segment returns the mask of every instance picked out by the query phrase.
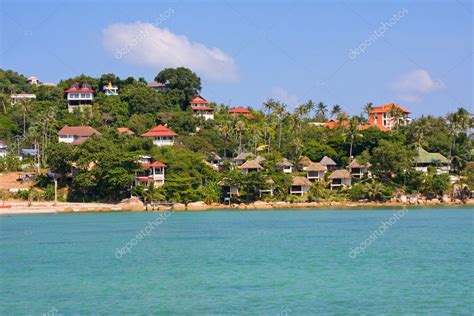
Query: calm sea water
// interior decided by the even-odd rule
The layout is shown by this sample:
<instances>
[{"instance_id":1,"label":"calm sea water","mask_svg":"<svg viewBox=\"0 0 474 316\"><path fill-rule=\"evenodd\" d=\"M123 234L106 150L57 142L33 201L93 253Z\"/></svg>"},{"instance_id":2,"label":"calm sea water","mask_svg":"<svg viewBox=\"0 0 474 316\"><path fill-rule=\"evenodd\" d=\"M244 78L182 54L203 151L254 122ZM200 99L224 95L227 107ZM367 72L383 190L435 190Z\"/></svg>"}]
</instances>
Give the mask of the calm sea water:
<instances>
[{"instance_id":1,"label":"calm sea water","mask_svg":"<svg viewBox=\"0 0 474 316\"><path fill-rule=\"evenodd\" d=\"M140 314L181 315L210 314L257 315L372 314L440 314L472 315L474 311L474 209L459 208L438 210L411 209L366 248L364 253L351 259L350 250L362 242L397 210L319 211L234 211L173 213L152 224L147 223L157 220L159 213L99 213L10 216L0 216L0 287L0 315ZM128 243L130 252L116 252ZM141 240L137 234L144 229Z\"/></svg>"}]
</instances>

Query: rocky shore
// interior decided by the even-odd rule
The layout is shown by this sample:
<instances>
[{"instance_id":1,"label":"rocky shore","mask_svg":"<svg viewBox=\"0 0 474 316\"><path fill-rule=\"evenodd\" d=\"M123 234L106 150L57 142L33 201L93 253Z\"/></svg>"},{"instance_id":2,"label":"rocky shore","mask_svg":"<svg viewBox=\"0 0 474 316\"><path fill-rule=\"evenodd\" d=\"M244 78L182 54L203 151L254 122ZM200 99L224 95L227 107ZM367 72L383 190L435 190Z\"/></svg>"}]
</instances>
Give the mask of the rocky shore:
<instances>
[{"instance_id":1,"label":"rocky shore","mask_svg":"<svg viewBox=\"0 0 474 316\"><path fill-rule=\"evenodd\" d=\"M351 209L383 207L426 206L438 206L457 205L474 206L474 198L463 202L457 199L453 200L447 197L440 199L427 199L415 197L405 197L403 196L386 202L375 202L361 201L357 202L347 201L335 202L337 201L313 202L272 202L258 201L247 204L243 203L226 205L217 203L209 204L202 202L196 202L185 204L177 203L169 204L145 205L138 199L134 198L126 199L117 204L97 203L79 203L59 202L55 205L51 202L33 202L31 206L28 206L28 202L22 201L7 201L4 206L0 206L0 215L27 214L60 213L95 212L133 212L170 210L179 211L231 210L260 210L283 209L306 209L343 208Z\"/></svg>"}]
</instances>

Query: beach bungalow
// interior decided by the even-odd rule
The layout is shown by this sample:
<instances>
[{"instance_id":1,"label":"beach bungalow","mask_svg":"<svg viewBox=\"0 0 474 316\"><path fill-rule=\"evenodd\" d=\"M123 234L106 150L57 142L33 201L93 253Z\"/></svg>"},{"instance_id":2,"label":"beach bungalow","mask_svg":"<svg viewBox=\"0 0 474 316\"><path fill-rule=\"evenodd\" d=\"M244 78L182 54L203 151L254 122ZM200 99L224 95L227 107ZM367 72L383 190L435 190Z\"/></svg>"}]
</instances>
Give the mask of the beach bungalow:
<instances>
[{"instance_id":1,"label":"beach bungalow","mask_svg":"<svg viewBox=\"0 0 474 316\"><path fill-rule=\"evenodd\" d=\"M117 130L119 133L126 134L130 136L134 136L135 134L135 132L134 132L128 128L126 127L121 127L117 128Z\"/></svg>"},{"instance_id":2,"label":"beach bungalow","mask_svg":"<svg viewBox=\"0 0 474 316\"><path fill-rule=\"evenodd\" d=\"M195 116L199 116L203 118L205 119L203 120L213 120L214 118L214 108L213 108L208 105L208 101L201 96L199 95L195 97L194 97L192 101L190 102L190 106Z\"/></svg>"},{"instance_id":3,"label":"beach bungalow","mask_svg":"<svg viewBox=\"0 0 474 316\"><path fill-rule=\"evenodd\" d=\"M89 126L69 126L65 125L58 133L58 142L68 143L72 145L79 145L83 143L90 137L93 135L101 136L101 133Z\"/></svg>"},{"instance_id":4,"label":"beach bungalow","mask_svg":"<svg viewBox=\"0 0 474 316\"><path fill-rule=\"evenodd\" d=\"M428 167L431 166L436 169L437 174L449 173L450 168L449 165L449 161L446 157L439 153L432 153L428 152L421 147L416 148L417 154L414 162L416 170L424 172L428 172Z\"/></svg>"},{"instance_id":5,"label":"beach bungalow","mask_svg":"<svg viewBox=\"0 0 474 316\"><path fill-rule=\"evenodd\" d=\"M347 186L350 187L351 185L351 176L350 172L344 169L338 169L340 170L335 170L329 177L331 190L338 189L343 186Z\"/></svg>"},{"instance_id":6,"label":"beach bungalow","mask_svg":"<svg viewBox=\"0 0 474 316\"><path fill-rule=\"evenodd\" d=\"M68 112L72 114L76 108L82 111L85 108L83 107L92 106L95 91L91 87L87 80L83 81L81 87L77 82L73 80L68 90L64 90L67 97L68 105Z\"/></svg>"},{"instance_id":7,"label":"beach bungalow","mask_svg":"<svg viewBox=\"0 0 474 316\"><path fill-rule=\"evenodd\" d=\"M142 135L141 137L149 137L153 139L153 144L160 147L163 146L169 146L174 145L174 139L177 134L170 129L163 125L158 125Z\"/></svg>"},{"instance_id":8,"label":"beach bungalow","mask_svg":"<svg viewBox=\"0 0 474 316\"><path fill-rule=\"evenodd\" d=\"M168 86L165 84L154 81L153 82L149 82L147 85L147 87L155 91L160 93L168 91Z\"/></svg>"},{"instance_id":9,"label":"beach bungalow","mask_svg":"<svg viewBox=\"0 0 474 316\"><path fill-rule=\"evenodd\" d=\"M34 94L23 93L25 92L18 94L13 94L10 96L11 100L11 105L15 105L18 102L24 101L25 102L30 101L36 99L36 95Z\"/></svg>"},{"instance_id":10,"label":"beach bungalow","mask_svg":"<svg viewBox=\"0 0 474 316\"><path fill-rule=\"evenodd\" d=\"M311 181L312 182L319 181L324 178L324 176L327 170L325 166L324 166L320 163L311 163L307 168L306 170L307 174L307 179Z\"/></svg>"},{"instance_id":11,"label":"beach bungalow","mask_svg":"<svg viewBox=\"0 0 474 316\"><path fill-rule=\"evenodd\" d=\"M5 141L1 140L0 141L0 157L6 157L8 154L8 147Z\"/></svg>"},{"instance_id":12,"label":"beach bungalow","mask_svg":"<svg viewBox=\"0 0 474 316\"><path fill-rule=\"evenodd\" d=\"M240 107L234 107L236 108L232 108L228 110L229 115L235 116L242 115L248 117L252 116L251 115L251 112L247 109Z\"/></svg>"},{"instance_id":13,"label":"beach bungalow","mask_svg":"<svg viewBox=\"0 0 474 316\"><path fill-rule=\"evenodd\" d=\"M268 194L271 196L275 195L274 194L274 186L275 182L270 178L269 178L267 179L266 179L263 187L259 190L259 194L260 198L261 198L263 194Z\"/></svg>"},{"instance_id":14,"label":"beach bungalow","mask_svg":"<svg viewBox=\"0 0 474 316\"><path fill-rule=\"evenodd\" d=\"M290 194L303 196L305 194L309 192L312 183L305 177L300 176L296 176L294 177L290 187Z\"/></svg>"},{"instance_id":15,"label":"beach bungalow","mask_svg":"<svg viewBox=\"0 0 474 316\"><path fill-rule=\"evenodd\" d=\"M238 155L238 156L234 158L234 160L237 166L241 166L248 158L253 157L254 157L254 154L252 153L247 152L243 152Z\"/></svg>"},{"instance_id":16,"label":"beach bungalow","mask_svg":"<svg viewBox=\"0 0 474 316\"><path fill-rule=\"evenodd\" d=\"M410 113L410 111L399 105L391 103L393 104L385 104L381 106L375 107L371 110L368 118L369 120L369 124L377 126L380 130L385 131L390 130L397 125L407 125L411 120L408 116ZM394 110L398 111L400 116L394 117L393 114Z\"/></svg>"},{"instance_id":17,"label":"beach bungalow","mask_svg":"<svg viewBox=\"0 0 474 316\"><path fill-rule=\"evenodd\" d=\"M352 178L360 179L361 178L366 174L370 176L370 172L369 169L371 165L370 163L364 164L358 162L357 159L353 159L349 165L347 166L347 170L352 174Z\"/></svg>"},{"instance_id":18,"label":"beach bungalow","mask_svg":"<svg viewBox=\"0 0 474 316\"><path fill-rule=\"evenodd\" d=\"M264 169L259 163L258 161L254 159L255 160L249 160L244 163L240 166L238 167L244 174L248 174L250 172L254 172L259 171Z\"/></svg>"},{"instance_id":19,"label":"beach bungalow","mask_svg":"<svg viewBox=\"0 0 474 316\"><path fill-rule=\"evenodd\" d=\"M287 158L283 158L283 160L275 165L277 170L286 174L291 174L293 171L293 166L294 166Z\"/></svg>"},{"instance_id":20,"label":"beach bungalow","mask_svg":"<svg viewBox=\"0 0 474 316\"><path fill-rule=\"evenodd\" d=\"M232 198L238 197L240 195L239 190L239 188L232 185L233 184L228 183L228 179L225 178L219 182L218 181L218 185L222 188L222 192L223 198L224 203L228 203L230 204Z\"/></svg>"},{"instance_id":21,"label":"beach bungalow","mask_svg":"<svg viewBox=\"0 0 474 316\"><path fill-rule=\"evenodd\" d=\"M308 157L304 156L302 156L297 163L296 166L297 171L302 172L302 171L306 171L309 165L310 165L313 163Z\"/></svg>"},{"instance_id":22,"label":"beach bungalow","mask_svg":"<svg viewBox=\"0 0 474 316\"><path fill-rule=\"evenodd\" d=\"M163 185L165 181L165 169L166 165L158 161L148 163L139 163L141 170L137 172L134 180L134 186L142 185L146 188L151 185L155 187L158 187Z\"/></svg>"},{"instance_id":23,"label":"beach bungalow","mask_svg":"<svg viewBox=\"0 0 474 316\"><path fill-rule=\"evenodd\" d=\"M118 95L118 87L114 85L110 82L108 84L103 87L103 91L106 96L114 96Z\"/></svg>"},{"instance_id":24,"label":"beach bungalow","mask_svg":"<svg viewBox=\"0 0 474 316\"><path fill-rule=\"evenodd\" d=\"M336 170L337 166L336 162L330 158L326 156L325 156L321 159L320 163L328 169L326 170L331 172L335 170Z\"/></svg>"}]
</instances>

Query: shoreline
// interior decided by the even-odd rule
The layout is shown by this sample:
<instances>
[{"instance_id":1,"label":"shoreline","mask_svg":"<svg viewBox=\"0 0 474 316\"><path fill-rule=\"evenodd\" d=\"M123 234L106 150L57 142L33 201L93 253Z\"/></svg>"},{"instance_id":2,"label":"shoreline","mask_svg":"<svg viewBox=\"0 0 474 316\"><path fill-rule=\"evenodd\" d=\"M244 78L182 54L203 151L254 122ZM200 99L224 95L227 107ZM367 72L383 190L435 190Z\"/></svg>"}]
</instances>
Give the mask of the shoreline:
<instances>
[{"instance_id":1,"label":"shoreline","mask_svg":"<svg viewBox=\"0 0 474 316\"><path fill-rule=\"evenodd\" d=\"M339 202L302 202L298 203L282 202L265 202L259 201L248 204L222 204L216 203L208 205L202 202L194 202L187 205L176 203L169 207L156 207L147 209L142 205L123 203L114 204L106 203L86 203L58 202L55 207L52 202L33 202L32 206L28 206L28 202L22 201L16 201L6 202L4 207L0 206L0 215L46 214L78 213L121 212L139 212L171 210L176 211L217 211L224 210L228 211L276 210L286 210L290 209L305 210L319 210L335 208L341 208L351 210L357 210L363 208L384 208L417 207L438 207L447 206L474 207L474 199L470 199L464 203L458 200L454 201L444 202L428 200L420 200L415 203L410 201L404 202L351 202L347 201Z\"/></svg>"}]
</instances>

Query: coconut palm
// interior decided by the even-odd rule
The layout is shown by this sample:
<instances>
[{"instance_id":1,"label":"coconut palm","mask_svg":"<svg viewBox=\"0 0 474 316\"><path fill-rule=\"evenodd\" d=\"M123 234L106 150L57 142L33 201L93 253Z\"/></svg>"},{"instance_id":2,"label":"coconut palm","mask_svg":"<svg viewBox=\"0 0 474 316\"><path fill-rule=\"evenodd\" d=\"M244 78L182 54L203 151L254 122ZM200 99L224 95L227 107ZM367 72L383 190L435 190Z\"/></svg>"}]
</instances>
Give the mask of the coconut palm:
<instances>
[{"instance_id":1,"label":"coconut palm","mask_svg":"<svg viewBox=\"0 0 474 316\"><path fill-rule=\"evenodd\" d=\"M244 122L239 120L239 121L236 122L235 126L235 130L238 132L239 136L239 152L243 151L242 150L242 134L245 130L246 127Z\"/></svg>"},{"instance_id":2,"label":"coconut palm","mask_svg":"<svg viewBox=\"0 0 474 316\"><path fill-rule=\"evenodd\" d=\"M390 109L389 114L391 118L392 122L395 126L396 129L399 124L399 120L404 117L404 113L401 109L399 105L395 104L392 104Z\"/></svg>"},{"instance_id":3,"label":"coconut palm","mask_svg":"<svg viewBox=\"0 0 474 316\"><path fill-rule=\"evenodd\" d=\"M373 108L373 104L372 102L368 102L363 108L363 114L367 114L367 118L369 118L372 111L374 107Z\"/></svg>"},{"instance_id":4,"label":"coconut palm","mask_svg":"<svg viewBox=\"0 0 474 316\"><path fill-rule=\"evenodd\" d=\"M316 107L316 116L318 121L324 121L327 119L326 116L326 115L328 111L327 104L326 106L323 102L319 102Z\"/></svg>"},{"instance_id":5,"label":"coconut palm","mask_svg":"<svg viewBox=\"0 0 474 316\"><path fill-rule=\"evenodd\" d=\"M337 117L342 111L342 110L341 106L336 104L336 105L333 106L330 113L331 117Z\"/></svg>"},{"instance_id":6,"label":"coconut palm","mask_svg":"<svg viewBox=\"0 0 474 316\"><path fill-rule=\"evenodd\" d=\"M344 142L350 141L350 145L349 158L352 159L353 144L355 139L359 137L362 137L363 135L359 133L358 126L359 128L360 123L359 119L356 117L352 117L349 121L347 131L344 132L343 135Z\"/></svg>"},{"instance_id":7,"label":"coconut palm","mask_svg":"<svg viewBox=\"0 0 474 316\"><path fill-rule=\"evenodd\" d=\"M382 198L384 186L380 183L372 179L372 181L366 184L364 188L364 192L365 192L369 200L373 201Z\"/></svg>"}]
</instances>

